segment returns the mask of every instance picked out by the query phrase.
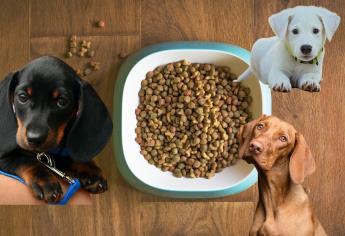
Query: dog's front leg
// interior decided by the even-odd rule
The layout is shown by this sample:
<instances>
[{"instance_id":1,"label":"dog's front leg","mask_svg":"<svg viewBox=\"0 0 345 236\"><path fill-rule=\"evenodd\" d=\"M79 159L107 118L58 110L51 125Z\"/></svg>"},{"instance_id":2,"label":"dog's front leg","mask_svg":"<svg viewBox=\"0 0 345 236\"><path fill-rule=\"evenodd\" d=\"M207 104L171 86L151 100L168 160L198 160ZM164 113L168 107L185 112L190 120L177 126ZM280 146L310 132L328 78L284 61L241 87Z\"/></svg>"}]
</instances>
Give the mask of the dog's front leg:
<instances>
[{"instance_id":1,"label":"dog's front leg","mask_svg":"<svg viewBox=\"0 0 345 236\"><path fill-rule=\"evenodd\" d=\"M249 235L250 236L257 236L265 220L264 210L261 202L258 202L254 216L253 223L250 230Z\"/></svg>"},{"instance_id":2,"label":"dog's front leg","mask_svg":"<svg viewBox=\"0 0 345 236\"><path fill-rule=\"evenodd\" d=\"M108 189L107 182L107 181L102 172L100 168L96 166L96 165L93 161L82 163L84 162L74 162L74 161L67 167L66 171L68 174L79 179L82 188L90 192L91 193L100 193L104 192Z\"/></svg>"},{"instance_id":3,"label":"dog's front leg","mask_svg":"<svg viewBox=\"0 0 345 236\"><path fill-rule=\"evenodd\" d=\"M311 72L313 73L307 73L302 75L300 79L298 81L298 87L303 90L311 92L319 92L320 90L320 82L322 79L321 73L315 72Z\"/></svg>"},{"instance_id":4,"label":"dog's front leg","mask_svg":"<svg viewBox=\"0 0 345 236\"><path fill-rule=\"evenodd\" d=\"M279 70L271 70L271 71L269 74L268 83L270 87L271 88L275 91L282 92L290 92L292 87L290 81L290 80L286 74Z\"/></svg>"},{"instance_id":5,"label":"dog's front leg","mask_svg":"<svg viewBox=\"0 0 345 236\"><path fill-rule=\"evenodd\" d=\"M12 153L5 156L0 159L0 169L6 172L11 174L16 175L22 178L31 190L34 196L39 199L48 202L58 202L62 197L63 193L58 179L50 170L40 163L32 156L27 156L23 154L19 153Z\"/></svg>"}]
</instances>

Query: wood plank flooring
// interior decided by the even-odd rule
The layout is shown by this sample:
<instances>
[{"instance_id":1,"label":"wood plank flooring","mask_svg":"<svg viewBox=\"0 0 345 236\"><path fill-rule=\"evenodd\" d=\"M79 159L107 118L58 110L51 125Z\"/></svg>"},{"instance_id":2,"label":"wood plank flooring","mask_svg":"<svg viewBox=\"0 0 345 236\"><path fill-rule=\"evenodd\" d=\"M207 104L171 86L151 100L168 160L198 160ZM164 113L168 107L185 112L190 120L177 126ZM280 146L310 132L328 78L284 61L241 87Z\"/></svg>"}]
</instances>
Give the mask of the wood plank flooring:
<instances>
[{"instance_id":1,"label":"wood plank flooring","mask_svg":"<svg viewBox=\"0 0 345 236\"><path fill-rule=\"evenodd\" d=\"M117 56L121 53L130 54L144 46L166 41L187 40L201 40L231 43L249 49L257 38L273 35L267 21L268 16L284 8L301 4L308 5L320 5L336 12L345 20L345 2L341 0L314 1L288 0L154 0L45 0L1 0L0 5L0 79L8 73L19 68L32 59L45 54L49 54L64 58L67 37L75 33L79 38L90 40L96 52L95 59L101 62L101 70L85 78L95 87L111 112L114 85L118 69L123 60ZM162 198L137 191L123 180L116 167L111 141L96 159L109 179L110 190L102 195L93 197L93 206L68 206L64 207L42 206L0 206L0 235L87 235L161 236L178 235L247 235L251 224L257 197L257 187L255 186L240 194L223 198L204 200L190 200ZM305 183L311 190L310 196L319 218L329 235L345 235L345 157L345 108L344 90L345 86L345 58L343 54L345 38L345 24L342 22L331 43L327 43L321 94L311 94L295 90L290 94L273 93L273 114L282 118L295 125L304 135L316 158L317 170ZM76 68L83 68L88 60L73 58L65 61ZM104 20L107 25L103 28L95 28L94 23L99 20Z\"/></svg>"}]
</instances>

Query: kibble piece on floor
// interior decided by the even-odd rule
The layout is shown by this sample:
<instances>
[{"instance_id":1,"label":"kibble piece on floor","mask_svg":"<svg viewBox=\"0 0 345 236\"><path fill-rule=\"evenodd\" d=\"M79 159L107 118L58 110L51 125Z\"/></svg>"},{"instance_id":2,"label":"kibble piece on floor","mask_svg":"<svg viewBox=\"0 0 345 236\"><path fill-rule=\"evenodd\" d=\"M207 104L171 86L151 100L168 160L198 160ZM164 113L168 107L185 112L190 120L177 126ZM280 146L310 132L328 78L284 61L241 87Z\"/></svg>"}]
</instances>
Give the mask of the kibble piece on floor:
<instances>
[{"instance_id":1,"label":"kibble piece on floor","mask_svg":"<svg viewBox=\"0 0 345 236\"><path fill-rule=\"evenodd\" d=\"M105 22L101 20L99 21L97 21L96 26L99 28L104 28L105 26Z\"/></svg>"},{"instance_id":2,"label":"kibble piece on floor","mask_svg":"<svg viewBox=\"0 0 345 236\"><path fill-rule=\"evenodd\" d=\"M83 75L81 70L79 69L75 69L75 71L78 76L82 76Z\"/></svg>"},{"instance_id":3,"label":"kibble piece on floor","mask_svg":"<svg viewBox=\"0 0 345 236\"><path fill-rule=\"evenodd\" d=\"M78 53L78 56L83 57L84 57L87 51L87 49L86 49L82 47L81 47Z\"/></svg>"},{"instance_id":4,"label":"kibble piece on floor","mask_svg":"<svg viewBox=\"0 0 345 236\"><path fill-rule=\"evenodd\" d=\"M86 68L84 71L84 76L86 76L90 74L91 74L92 70L90 68Z\"/></svg>"},{"instance_id":5,"label":"kibble piece on floor","mask_svg":"<svg viewBox=\"0 0 345 236\"><path fill-rule=\"evenodd\" d=\"M89 64L89 65L92 69L96 71L100 69L100 62L91 61Z\"/></svg>"},{"instance_id":6,"label":"kibble piece on floor","mask_svg":"<svg viewBox=\"0 0 345 236\"><path fill-rule=\"evenodd\" d=\"M118 55L119 58L121 59L125 59L127 57L127 53L123 52L120 52Z\"/></svg>"},{"instance_id":7,"label":"kibble piece on floor","mask_svg":"<svg viewBox=\"0 0 345 236\"><path fill-rule=\"evenodd\" d=\"M65 57L67 58L71 58L73 55L71 51L70 51L66 53Z\"/></svg>"},{"instance_id":8,"label":"kibble piece on floor","mask_svg":"<svg viewBox=\"0 0 345 236\"><path fill-rule=\"evenodd\" d=\"M248 122L251 118L251 114L248 109L252 101L249 88L245 88L240 84L231 82L236 78L229 67L207 64L191 63L184 60L178 62L160 66L146 74L146 78L141 83L141 88L139 92L139 104L135 112L137 120L136 135L136 142L140 145L141 153L147 161L163 171L171 171L175 177L204 178L211 178L223 169L235 163L238 156L239 143L236 136L240 126Z\"/></svg>"},{"instance_id":9,"label":"kibble piece on floor","mask_svg":"<svg viewBox=\"0 0 345 236\"><path fill-rule=\"evenodd\" d=\"M70 48L76 48L77 46L77 42L74 41L70 42L70 46L69 44Z\"/></svg>"},{"instance_id":10,"label":"kibble piece on floor","mask_svg":"<svg viewBox=\"0 0 345 236\"><path fill-rule=\"evenodd\" d=\"M85 45L86 48L89 49L90 49L91 45L91 42L89 41L87 41Z\"/></svg>"}]
</instances>

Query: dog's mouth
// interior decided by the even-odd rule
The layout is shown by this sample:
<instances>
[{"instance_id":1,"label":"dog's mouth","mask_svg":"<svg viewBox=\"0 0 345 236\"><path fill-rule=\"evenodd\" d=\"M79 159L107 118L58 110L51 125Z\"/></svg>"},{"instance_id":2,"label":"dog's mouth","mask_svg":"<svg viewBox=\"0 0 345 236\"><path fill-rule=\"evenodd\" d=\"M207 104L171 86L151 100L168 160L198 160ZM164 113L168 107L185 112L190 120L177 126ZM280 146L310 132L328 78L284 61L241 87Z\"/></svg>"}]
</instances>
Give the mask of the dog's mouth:
<instances>
[{"instance_id":1,"label":"dog's mouth","mask_svg":"<svg viewBox=\"0 0 345 236\"><path fill-rule=\"evenodd\" d=\"M37 153L43 152L47 152L57 147L58 146L56 142L55 143L53 139L51 140L47 140L40 144L36 144L28 142L28 141L25 137L24 139L21 138L17 139L17 144L23 149L27 151L29 151Z\"/></svg>"},{"instance_id":2,"label":"dog's mouth","mask_svg":"<svg viewBox=\"0 0 345 236\"><path fill-rule=\"evenodd\" d=\"M305 55L303 57L302 55L299 59L302 61L303 61L307 62L312 60L315 58L313 56Z\"/></svg>"},{"instance_id":3,"label":"dog's mouth","mask_svg":"<svg viewBox=\"0 0 345 236\"><path fill-rule=\"evenodd\" d=\"M300 60L306 62L312 61L316 56L317 55L311 54L307 55L301 55L297 58Z\"/></svg>"},{"instance_id":4,"label":"dog's mouth","mask_svg":"<svg viewBox=\"0 0 345 236\"><path fill-rule=\"evenodd\" d=\"M30 145L19 145L22 149L33 152L37 153L46 152L47 152L57 147L55 146L57 145L49 145L51 144L47 145L38 146Z\"/></svg>"}]
</instances>

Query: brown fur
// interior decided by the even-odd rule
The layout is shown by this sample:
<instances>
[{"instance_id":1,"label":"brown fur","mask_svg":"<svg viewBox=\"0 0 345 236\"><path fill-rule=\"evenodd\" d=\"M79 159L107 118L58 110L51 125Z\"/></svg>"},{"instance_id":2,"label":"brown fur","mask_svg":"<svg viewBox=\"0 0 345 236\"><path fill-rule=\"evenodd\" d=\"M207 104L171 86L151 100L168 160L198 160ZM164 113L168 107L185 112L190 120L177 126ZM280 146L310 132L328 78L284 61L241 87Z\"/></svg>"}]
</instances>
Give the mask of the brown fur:
<instances>
[{"instance_id":1,"label":"brown fur","mask_svg":"<svg viewBox=\"0 0 345 236\"><path fill-rule=\"evenodd\" d=\"M259 174L258 188L259 186L259 200L255 214L253 223L249 235L291 235L293 236L326 235L311 207L308 196L302 185L304 178L315 171L315 164L309 148L302 135L297 132L291 125L273 116L263 116L241 127L239 132L240 148L240 157L255 165ZM262 148L259 151L253 148L253 143ZM287 137L286 141L282 141L282 136Z\"/></svg>"},{"instance_id":2,"label":"brown fur","mask_svg":"<svg viewBox=\"0 0 345 236\"><path fill-rule=\"evenodd\" d=\"M56 99L60 94L58 90L54 90L53 93L53 98Z\"/></svg>"},{"instance_id":3,"label":"brown fur","mask_svg":"<svg viewBox=\"0 0 345 236\"><path fill-rule=\"evenodd\" d=\"M18 173L30 187L33 195L39 199L44 200L47 202L55 202L59 201L62 197L63 193L61 188L57 177L39 163L35 164L37 165L33 165L27 166L25 165L20 168Z\"/></svg>"},{"instance_id":4,"label":"brown fur","mask_svg":"<svg viewBox=\"0 0 345 236\"><path fill-rule=\"evenodd\" d=\"M27 92L31 97L32 93L32 88L30 87L28 89L27 87Z\"/></svg>"},{"instance_id":5,"label":"brown fur","mask_svg":"<svg viewBox=\"0 0 345 236\"><path fill-rule=\"evenodd\" d=\"M19 146L23 147L27 147L29 146L26 138L26 130L25 126L24 126L22 121L19 119L17 119L17 124L18 126L16 134L16 139Z\"/></svg>"},{"instance_id":6,"label":"brown fur","mask_svg":"<svg viewBox=\"0 0 345 236\"><path fill-rule=\"evenodd\" d=\"M61 124L58 129L57 133L57 137L56 140L57 144L60 144L64 136L66 125L67 127L67 122L62 124Z\"/></svg>"},{"instance_id":7,"label":"brown fur","mask_svg":"<svg viewBox=\"0 0 345 236\"><path fill-rule=\"evenodd\" d=\"M58 128L57 132L55 132L51 130L48 132L48 136L45 141L41 148L49 150L51 147L57 145L55 144L60 144L64 136L66 125L67 127L67 123L68 122L64 123ZM19 146L27 150L31 150L31 148L29 144L28 143L26 136L26 129L21 120L17 118L17 122L18 126L16 135L16 139Z\"/></svg>"}]
</instances>

